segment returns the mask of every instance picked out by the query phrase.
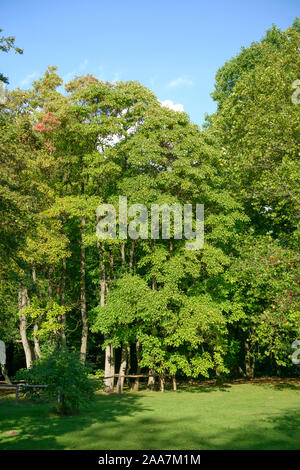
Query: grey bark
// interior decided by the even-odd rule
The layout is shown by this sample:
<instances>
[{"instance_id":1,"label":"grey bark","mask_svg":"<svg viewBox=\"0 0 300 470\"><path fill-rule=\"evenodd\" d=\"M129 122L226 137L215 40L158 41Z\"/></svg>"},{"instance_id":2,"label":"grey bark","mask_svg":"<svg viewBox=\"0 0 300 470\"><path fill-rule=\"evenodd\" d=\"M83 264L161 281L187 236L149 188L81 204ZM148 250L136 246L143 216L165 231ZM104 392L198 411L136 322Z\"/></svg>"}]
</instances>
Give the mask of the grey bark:
<instances>
[{"instance_id":1,"label":"grey bark","mask_svg":"<svg viewBox=\"0 0 300 470\"><path fill-rule=\"evenodd\" d=\"M61 305L64 306L65 304L65 295L66 275L66 259L64 256L63 261L62 279L61 292ZM62 327L60 331L60 336L62 345L66 347L66 332L65 334L66 326L66 316L67 315L63 314L60 317L60 319Z\"/></svg>"},{"instance_id":2,"label":"grey bark","mask_svg":"<svg viewBox=\"0 0 300 470\"><path fill-rule=\"evenodd\" d=\"M133 266L134 254L134 250L136 241L134 240L132 240L131 245L130 251L129 266L129 270L132 271L133 271Z\"/></svg>"},{"instance_id":3,"label":"grey bark","mask_svg":"<svg viewBox=\"0 0 300 470\"><path fill-rule=\"evenodd\" d=\"M122 264L124 265L126 261L125 256L125 246L123 243L121 246L121 254Z\"/></svg>"},{"instance_id":4,"label":"grey bark","mask_svg":"<svg viewBox=\"0 0 300 470\"><path fill-rule=\"evenodd\" d=\"M37 320L34 325L34 353L36 358L41 358L41 353L39 340L38 333L39 327L39 323Z\"/></svg>"},{"instance_id":5,"label":"grey bark","mask_svg":"<svg viewBox=\"0 0 300 470\"><path fill-rule=\"evenodd\" d=\"M127 360L127 351L128 353L127 347L124 343L122 346L121 355L121 362L120 366L118 379L117 386L117 390L120 395L123 392L124 378L126 372Z\"/></svg>"},{"instance_id":6,"label":"grey bark","mask_svg":"<svg viewBox=\"0 0 300 470\"><path fill-rule=\"evenodd\" d=\"M245 349L245 364L246 376L248 379L252 379L254 376L254 362L253 360L251 364L251 361L249 345L248 341L245 341L245 345L244 343Z\"/></svg>"},{"instance_id":7,"label":"grey bark","mask_svg":"<svg viewBox=\"0 0 300 470\"><path fill-rule=\"evenodd\" d=\"M173 390L176 391L177 389L177 385L176 378L174 375L172 378L173 386Z\"/></svg>"},{"instance_id":8,"label":"grey bark","mask_svg":"<svg viewBox=\"0 0 300 470\"><path fill-rule=\"evenodd\" d=\"M19 319L19 327L21 338L22 343L25 355L27 369L29 369L33 360L30 345L27 336L27 322L26 315L21 313L29 304L29 299L28 294L26 288L22 286L19 291L18 296Z\"/></svg>"},{"instance_id":9,"label":"grey bark","mask_svg":"<svg viewBox=\"0 0 300 470\"><path fill-rule=\"evenodd\" d=\"M155 372L153 371L155 370L151 369L149 371L148 383L147 386L148 390L153 391L154 389L155 382L155 378L152 374Z\"/></svg>"},{"instance_id":10,"label":"grey bark","mask_svg":"<svg viewBox=\"0 0 300 470\"><path fill-rule=\"evenodd\" d=\"M108 377L104 381L104 386L107 393L113 392L114 386L114 376L115 372L114 361L114 351L112 345L108 344L105 349L105 377ZM107 284L106 281L106 277L104 259L104 251L99 241L97 244L99 257L100 269L100 306L103 307L105 306L105 297Z\"/></svg>"},{"instance_id":11,"label":"grey bark","mask_svg":"<svg viewBox=\"0 0 300 470\"><path fill-rule=\"evenodd\" d=\"M141 374L140 361L140 342L138 341L136 341L136 350L137 366L137 370L136 374L139 375ZM134 392L139 390L139 378L138 376L135 380L133 387Z\"/></svg>"},{"instance_id":12,"label":"grey bark","mask_svg":"<svg viewBox=\"0 0 300 470\"><path fill-rule=\"evenodd\" d=\"M88 322L86 308L86 297L85 274L85 249L84 245L85 223L85 218L83 215L81 222L81 229L82 227L81 236L81 302L80 300L81 306L82 328L81 343L80 356L82 361L85 362L86 358L87 350L88 326Z\"/></svg>"},{"instance_id":13,"label":"grey bark","mask_svg":"<svg viewBox=\"0 0 300 470\"><path fill-rule=\"evenodd\" d=\"M38 332L39 328L40 320L41 319L37 318L34 324L34 336L33 334L34 340L34 352L35 358L40 358L41 356L40 344L39 339ZM36 288L37 290L37 281L36 268L34 264L32 267L32 278Z\"/></svg>"}]
</instances>

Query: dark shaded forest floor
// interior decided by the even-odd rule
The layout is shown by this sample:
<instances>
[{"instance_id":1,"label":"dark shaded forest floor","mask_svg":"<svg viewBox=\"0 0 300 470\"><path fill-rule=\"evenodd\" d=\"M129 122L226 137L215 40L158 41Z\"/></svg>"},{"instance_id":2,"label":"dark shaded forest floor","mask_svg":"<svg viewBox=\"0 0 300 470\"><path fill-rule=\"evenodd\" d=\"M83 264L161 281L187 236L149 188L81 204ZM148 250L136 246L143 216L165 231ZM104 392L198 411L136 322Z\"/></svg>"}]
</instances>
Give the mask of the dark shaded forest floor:
<instances>
[{"instance_id":1,"label":"dark shaded forest floor","mask_svg":"<svg viewBox=\"0 0 300 470\"><path fill-rule=\"evenodd\" d=\"M116 394L108 395L101 392L97 393L95 402L76 416L68 417L58 417L51 414L51 404L35 404L25 399L20 399L20 404L16 407L13 395L0 394L0 449L104 449L119 450L130 449L163 450L178 449L182 450L191 449L300 449L300 379L258 379L248 383L227 383L216 385L210 382L180 386L178 391L124 393L121 397Z\"/></svg>"}]
</instances>

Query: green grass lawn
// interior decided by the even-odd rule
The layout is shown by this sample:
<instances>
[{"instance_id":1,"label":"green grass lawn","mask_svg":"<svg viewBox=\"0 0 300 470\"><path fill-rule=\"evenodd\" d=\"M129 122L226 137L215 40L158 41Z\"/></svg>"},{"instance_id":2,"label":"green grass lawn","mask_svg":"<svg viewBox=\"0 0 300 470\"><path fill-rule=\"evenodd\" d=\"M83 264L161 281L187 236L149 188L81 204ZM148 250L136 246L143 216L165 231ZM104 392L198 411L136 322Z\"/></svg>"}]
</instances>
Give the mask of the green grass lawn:
<instances>
[{"instance_id":1,"label":"green grass lawn","mask_svg":"<svg viewBox=\"0 0 300 470\"><path fill-rule=\"evenodd\" d=\"M16 407L13 396L0 398L0 449L107 449L111 450L140 449L150 450L191 449L300 449L300 382L288 383L240 384L217 386L200 386L187 390L156 392L125 393L121 396L98 393L94 404L77 416L67 417L57 417L50 414L50 405L40 404L33 404L23 398ZM6 434L10 431L17 431L12 434Z\"/></svg>"}]
</instances>

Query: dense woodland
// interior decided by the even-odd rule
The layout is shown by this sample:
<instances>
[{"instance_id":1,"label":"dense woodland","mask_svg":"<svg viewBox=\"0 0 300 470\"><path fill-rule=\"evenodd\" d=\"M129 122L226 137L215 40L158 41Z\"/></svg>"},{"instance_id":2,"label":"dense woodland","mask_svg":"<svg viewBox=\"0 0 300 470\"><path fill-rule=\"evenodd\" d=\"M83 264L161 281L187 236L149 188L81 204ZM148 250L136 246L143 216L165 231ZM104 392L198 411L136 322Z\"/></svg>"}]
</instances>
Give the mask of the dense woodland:
<instances>
[{"instance_id":1,"label":"dense woodland","mask_svg":"<svg viewBox=\"0 0 300 470\"><path fill-rule=\"evenodd\" d=\"M66 347L79 354L83 363L91 364L95 376L105 376L106 391L112 390L115 382L112 376L128 374L149 376L148 385L164 387L164 382L189 379L273 376L299 376L300 368L291 362L291 343L300 337L299 217L300 213L300 106L291 96L299 93L291 85L300 78L300 22L297 18L291 28L284 32L273 26L258 43L252 43L217 71L213 95L218 110L207 118L202 130L185 114L164 107L149 89L134 81L109 83L88 75L73 78L64 88L56 67L50 67L28 90L14 89L0 105L0 339L6 342L8 375L13 375L20 368L27 367L56 348ZM96 235L96 210L100 203L110 203L118 207L119 196L127 196L128 204L141 203L150 208L151 204L204 204L205 240L203 250L185 250L185 240L119 239L99 240ZM2 53L14 47L13 38L1 38ZM138 376L130 383L136 391L140 385Z\"/></svg>"}]
</instances>

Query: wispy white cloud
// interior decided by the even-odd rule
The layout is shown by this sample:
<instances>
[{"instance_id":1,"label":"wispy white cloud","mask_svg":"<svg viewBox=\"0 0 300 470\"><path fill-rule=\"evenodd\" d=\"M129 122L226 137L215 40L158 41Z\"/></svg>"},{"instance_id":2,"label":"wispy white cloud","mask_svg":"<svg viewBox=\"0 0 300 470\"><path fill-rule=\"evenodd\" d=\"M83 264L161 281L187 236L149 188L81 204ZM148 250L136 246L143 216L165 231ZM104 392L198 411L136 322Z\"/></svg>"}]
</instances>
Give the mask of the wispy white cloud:
<instances>
[{"instance_id":1,"label":"wispy white cloud","mask_svg":"<svg viewBox=\"0 0 300 470\"><path fill-rule=\"evenodd\" d=\"M171 100L163 100L165 101L161 102L162 106L163 106L174 111L179 112L184 112L184 106L181 104L176 104Z\"/></svg>"},{"instance_id":2,"label":"wispy white cloud","mask_svg":"<svg viewBox=\"0 0 300 470\"><path fill-rule=\"evenodd\" d=\"M97 69L99 73L100 79L103 81L107 81L111 83L115 83L122 80L121 75L118 71L112 72L107 66L101 65L97 67Z\"/></svg>"},{"instance_id":3,"label":"wispy white cloud","mask_svg":"<svg viewBox=\"0 0 300 470\"><path fill-rule=\"evenodd\" d=\"M168 88L172 88L184 86L191 86L194 84L193 80L186 78L182 77L178 77L178 78L171 80L167 85Z\"/></svg>"},{"instance_id":4,"label":"wispy white cloud","mask_svg":"<svg viewBox=\"0 0 300 470\"><path fill-rule=\"evenodd\" d=\"M72 79L77 75L83 74L82 73L86 70L88 63L88 59L84 59L73 71L69 72L62 77L64 82L65 83L66 83Z\"/></svg>"},{"instance_id":5,"label":"wispy white cloud","mask_svg":"<svg viewBox=\"0 0 300 470\"><path fill-rule=\"evenodd\" d=\"M112 83L115 83L121 80L121 77L119 73L117 72L115 72L113 78Z\"/></svg>"},{"instance_id":6,"label":"wispy white cloud","mask_svg":"<svg viewBox=\"0 0 300 470\"><path fill-rule=\"evenodd\" d=\"M38 78L39 74L38 72L33 72L25 77L24 79L20 81L19 85L22 87L24 87L30 84L36 78Z\"/></svg>"},{"instance_id":7,"label":"wispy white cloud","mask_svg":"<svg viewBox=\"0 0 300 470\"><path fill-rule=\"evenodd\" d=\"M86 68L88 64L88 59L85 59L84 61L80 63L79 67L79 71L84 71Z\"/></svg>"}]
</instances>

